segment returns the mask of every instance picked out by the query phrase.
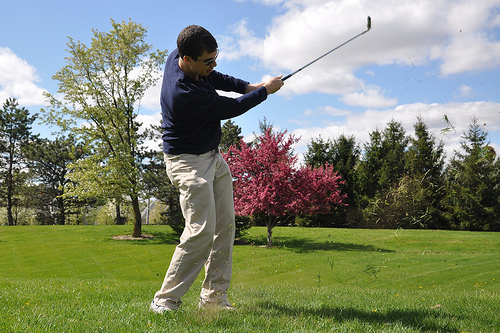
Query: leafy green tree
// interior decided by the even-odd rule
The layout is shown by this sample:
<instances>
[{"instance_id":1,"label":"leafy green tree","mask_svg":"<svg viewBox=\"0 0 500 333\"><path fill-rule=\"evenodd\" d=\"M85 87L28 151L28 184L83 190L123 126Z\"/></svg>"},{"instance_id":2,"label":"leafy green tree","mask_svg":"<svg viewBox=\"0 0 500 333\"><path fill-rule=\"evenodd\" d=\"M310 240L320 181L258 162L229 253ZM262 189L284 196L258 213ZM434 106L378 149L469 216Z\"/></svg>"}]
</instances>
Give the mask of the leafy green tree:
<instances>
[{"instance_id":1,"label":"leafy green tree","mask_svg":"<svg viewBox=\"0 0 500 333\"><path fill-rule=\"evenodd\" d=\"M154 197L166 206L165 211L161 212L161 222L170 226L179 237L184 229L184 221L181 210L179 201L180 195L178 188L171 183L167 175L165 165L163 151L149 150L146 155L147 157L147 163L144 163L142 167L144 171L142 181L145 188L145 193L148 198ZM161 130L160 126L152 126L153 131L151 133L155 139L161 139Z\"/></svg>"},{"instance_id":2,"label":"leafy green tree","mask_svg":"<svg viewBox=\"0 0 500 333\"><path fill-rule=\"evenodd\" d=\"M137 120L138 110L136 109L145 91L156 83L160 75L160 66L165 62L166 51L152 51L152 45L145 43L146 30L142 25L130 21L119 23L111 20L112 29L109 33L101 32L94 29L90 47L69 37L67 64L52 77L58 82L58 93L62 95L62 100L58 100L56 96L47 94L52 107L44 111L46 120L74 133L75 137L84 143L84 150L89 153L86 158L80 159L69 165L71 172L67 177L76 185L70 188L67 195L82 197L106 197L116 199L125 196L131 200L135 218L133 236L141 236L141 217L139 198L142 189L141 180L141 161L144 157L141 146L146 135L140 129L140 124Z\"/></svg>"},{"instance_id":3,"label":"leafy green tree","mask_svg":"<svg viewBox=\"0 0 500 333\"><path fill-rule=\"evenodd\" d=\"M6 201L8 225L15 225L17 222L13 214L13 207L18 203L17 196L19 190L24 183L27 177L25 170L26 168L26 159L23 153L23 148L31 143L37 137L31 133L31 125L37 117L37 114L31 116L26 108L20 107L18 102L13 98L8 98L4 104L0 114L0 170L2 185L1 197Z\"/></svg>"},{"instance_id":4,"label":"leafy green tree","mask_svg":"<svg viewBox=\"0 0 500 333\"><path fill-rule=\"evenodd\" d=\"M451 160L447 170L447 196L443 201L446 211L446 217L450 226L455 229L466 230L500 230L500 164L494 150L487 142L487 131L478 123L478 119L474 117L471 122L468 132L463 134L461 145L462 151L455 151L455 155Z\"/></svg>"}]
</instances>

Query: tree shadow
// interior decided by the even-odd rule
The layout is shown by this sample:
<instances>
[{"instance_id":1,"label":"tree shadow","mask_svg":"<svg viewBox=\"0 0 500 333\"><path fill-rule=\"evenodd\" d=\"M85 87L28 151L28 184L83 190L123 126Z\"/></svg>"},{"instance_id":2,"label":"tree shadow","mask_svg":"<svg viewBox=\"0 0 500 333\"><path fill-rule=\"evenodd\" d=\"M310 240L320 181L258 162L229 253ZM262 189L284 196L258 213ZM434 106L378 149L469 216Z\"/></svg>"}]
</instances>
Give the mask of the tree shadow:
<instances>
[{"instance_id":1,"label":"tree shadow","mask_svg":"<svg viewBox=\"0 0 500 333\"><path fill-rule=\"evenodd\" d=\"M173 232L164 232L152 231L148 231L143 233L141 238L123 237L117 236L113 237L113 240L124 241L129 244L140 245L165 244L176 245L179 243L179 237Z\"/></svg>"},{"instance_id":2,"label":"tree shadow","mask_svg":"<svg viewBox=\"0 0 500 333\"><path fill-rule=\"evenodd\" d=\"M315 251L327 251L350 252L350 251L357 252L374 252L372 251L387 253L392 253L396 251L381 248L370 245L337 242L333 241L317 241L309 239L298 238L298 237L283 236L281 237L277 237L273 239L273 247L277 247L290 250L299 253L307 253ZM268 243L265 237L255 237L257 238L247 239L247 243L256 246L264 246Z\"/></svg>"},{"instance_id":3,"label":"tree shadow","mask_svg":"<svg viewBox=\"0 0 500 333\"><path fill-rule=\"evenodd\" d=\"M369 311L348 307L338 308L340 307L323 306L313 309L300 306L289 306L270 301L257 303L257 306L265 310L274 310L282 314L293 317L308 315L321 318L330 318L341 323L344 322L357 320L372 324L386 325L390 323L398 324L409 327L421 332L444 332L457 333L461 330L449 326L446 322L452 322L457 320L457 316L453 316L450 314L435 310L396 309L385 311Z\"/></svg>"}]
</instances>

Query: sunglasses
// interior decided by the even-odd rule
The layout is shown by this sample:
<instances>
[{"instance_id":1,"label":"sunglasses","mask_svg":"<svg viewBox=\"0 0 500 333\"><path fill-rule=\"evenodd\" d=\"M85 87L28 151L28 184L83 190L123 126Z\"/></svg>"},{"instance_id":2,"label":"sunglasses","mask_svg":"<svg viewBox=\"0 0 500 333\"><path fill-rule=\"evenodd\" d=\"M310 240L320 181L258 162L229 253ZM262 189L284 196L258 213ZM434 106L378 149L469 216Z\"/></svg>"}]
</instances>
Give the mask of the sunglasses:
<instances>
[{"instance_id":1,"label":"sunglasses","mask_svg":"<svg viewBox=\"0 0 500 333\"><path fill-rule=\"evenodd\" d=\"M219 54L219 50L217 48L217 52L215 56L216 57L206 60L200 60L196 58L191 58L196 61L200 61L204 63L206 66L210 66L217 58Z\"/></svg>"}]
</instances>

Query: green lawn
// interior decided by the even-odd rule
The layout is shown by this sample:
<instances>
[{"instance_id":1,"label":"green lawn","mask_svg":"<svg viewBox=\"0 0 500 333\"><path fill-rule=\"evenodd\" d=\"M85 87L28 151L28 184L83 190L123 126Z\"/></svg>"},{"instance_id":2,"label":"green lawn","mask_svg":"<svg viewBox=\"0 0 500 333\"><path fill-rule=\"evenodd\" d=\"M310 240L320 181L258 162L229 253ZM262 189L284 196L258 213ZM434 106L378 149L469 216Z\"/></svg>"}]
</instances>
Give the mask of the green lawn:
<instances>
[{"instance_id":1,"label":"green lawn","mask_svg":"<svg viewBox=\"0 0 500 333\"><path fill-rule=\"evenodd\" d=\"M21 226L17 227L0 227L0 332L331 332L500 332L500 233L460 232L420 230L374 230L295 228L274 228L274 248L265 248L266 228L256 227L249 230L246 245L235 245L233 281L229 296L238 311L216 312L197 309L197 301L202 275L185 297L181 311L160 315L149 312L148 307L154 293L160 286L174 248L172 232L165 226L145 226L143 232L155 235L154 239L139 241L112 240L111 236L131 233L131 226Z\"/></svg>"}]
</instances>

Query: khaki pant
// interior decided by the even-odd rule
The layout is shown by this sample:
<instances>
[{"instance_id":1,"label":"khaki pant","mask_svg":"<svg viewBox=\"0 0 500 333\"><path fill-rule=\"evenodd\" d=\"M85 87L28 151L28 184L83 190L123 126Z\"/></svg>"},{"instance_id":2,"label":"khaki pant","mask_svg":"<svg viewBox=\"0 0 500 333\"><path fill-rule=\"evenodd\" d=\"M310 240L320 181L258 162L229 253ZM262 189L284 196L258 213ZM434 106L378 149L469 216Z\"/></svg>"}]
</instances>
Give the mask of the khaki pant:
<instances>
[{"instance_id":1,"label":"khaki pant","mask_svg":"<svg viewBox=\"0 0 500 333\"><path fill-rule=\"evenodd\" d=\"M185 221L185 227L174 253L161 288L155 295L155 303L176 310L182 302L181 298L192 285L203 267L205 267L205 277L201 291L201 296L204 301L216 303L227 302L227 292L230 283L232 268L232 254L235 232L235 222L232 178L228 166L217 149L200 155L183 154L179 155L165 154L165 160L167 173L173 184L180 189L180 203Z\"/></svg>"}]
</instances>

